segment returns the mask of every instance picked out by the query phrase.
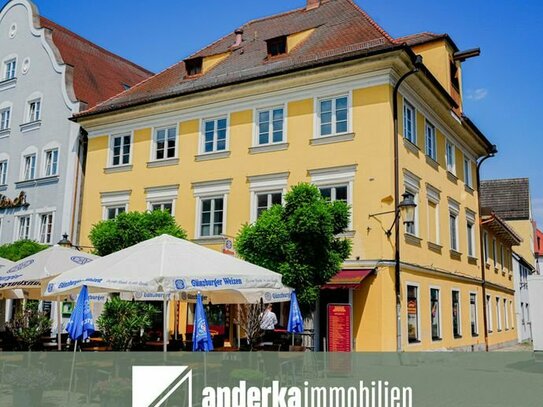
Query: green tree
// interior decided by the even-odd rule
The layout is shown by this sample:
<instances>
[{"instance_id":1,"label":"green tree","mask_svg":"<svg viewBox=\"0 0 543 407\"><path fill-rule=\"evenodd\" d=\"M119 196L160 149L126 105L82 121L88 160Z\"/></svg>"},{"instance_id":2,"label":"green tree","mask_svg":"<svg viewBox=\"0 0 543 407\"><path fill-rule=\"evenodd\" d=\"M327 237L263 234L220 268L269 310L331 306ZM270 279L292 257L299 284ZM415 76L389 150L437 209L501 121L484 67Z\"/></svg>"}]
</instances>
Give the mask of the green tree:
<instances>
[{"instance_id":1,"label":"green tree","mask_svg":"<svg viewBox=\"0 0 543 407\"><path fill-rule=\"evenodd\" d=\"M185 231L178 225L173 217L168 212L157 210L152 212L137 212L121 213L114 219L102 221L94 225L89 235L91 241L94 248L94 253L100 256L104 256L157 236L164 234L168 234L176 237L185 239L187 236Z\"/></svg>"},{"instance_id":2,"label":"green tree","mask_svg":"<svg viewBox=\"0 0 543 407\"><path fill-rule=\"evenodd\" d=\"M48 246L36 242L31 240L20 240L13 243L5 244L0 246L0 257L6 259L16 262L24 258L39 252L48 248Z\"/></svg>"},{"instance_id":3,"label":"green tree","mask_svg":"<svg viewBox=\"0 0 543 407\"><path fill-rule=\"evenodd\" d=\"M318 188L313 185L302 183L294 187L285 197L285 206L276 205L263 213L255 223L243 225L236 239L236 251L245 260L283 274L283 283L295 289L301 306L306 310L313 309L319 296L320 286L326 283L339 271L344 260L351 254L351 241L336 236L345 231L349 224L350 212L349 206L341 201L330 202L323 198Z\"/></svg>"}]
</instances>

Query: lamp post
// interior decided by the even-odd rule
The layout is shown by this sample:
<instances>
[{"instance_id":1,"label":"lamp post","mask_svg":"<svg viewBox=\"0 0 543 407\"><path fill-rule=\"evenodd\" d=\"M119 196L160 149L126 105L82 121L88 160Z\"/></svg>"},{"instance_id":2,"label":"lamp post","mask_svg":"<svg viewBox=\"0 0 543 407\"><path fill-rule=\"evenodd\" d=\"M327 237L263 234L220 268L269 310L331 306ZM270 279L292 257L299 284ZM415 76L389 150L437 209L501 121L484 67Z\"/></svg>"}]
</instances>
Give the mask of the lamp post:
<instances>
[{"instance_id":1,"label":"lamp post","mask_svg":"<svg viewBox=\"0 0 543 407\"><path fill-rule=\"evenodd\" d=\"M72 247L72 243L71 242L68 238L68 234L66 233L64 233L61 240L57 243L59 246L67 248L71 248Z\"/></svg>"}]
</instances>

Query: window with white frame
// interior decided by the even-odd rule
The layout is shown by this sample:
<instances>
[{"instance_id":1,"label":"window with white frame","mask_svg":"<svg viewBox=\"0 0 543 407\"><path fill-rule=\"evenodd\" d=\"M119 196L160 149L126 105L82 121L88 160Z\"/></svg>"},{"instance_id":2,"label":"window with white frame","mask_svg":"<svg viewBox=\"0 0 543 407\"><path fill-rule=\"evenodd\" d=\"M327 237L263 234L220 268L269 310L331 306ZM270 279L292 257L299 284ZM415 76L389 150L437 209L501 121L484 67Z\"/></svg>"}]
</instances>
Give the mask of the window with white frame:
<instances>
[{"instance_id":1,"label":"window with white frame","mask_svg":"<svg viewBox=\"0 0 543 407\"><path fill-rule=\"evenodd\" d=\"M466 220L467 243L467 251L468 256L473 258L476 257L475 238L475 213L471 212L472 211L467 211L466 215L467 221Z\"/></svg>"},{"instance_id":2,"label":"window with white frame","mask_svg":"<svg viewBox=\"0 0 543 407\"><path fill-rule=\"evenodd\" d=\"M471 331L471 335L473 336L477 336L478 334L478 329L477 298L477 294L475 293L470 293L470 315Z\"/></svg>"},{"instance_id":3,"label":"window with white frame","mask_svg":"<svg viewBox=\"0 0 543 407\"><path fill-rule=\"evenodd\" d=\"M36 178L36 155L37 154L34 153L27 155L26 154L23 158L23 180L32 180Z\"/></svg>"},{"instance_id":4,"label":"window with white frame","mask_svg":"<svg viewBox=\"0 0 543 407\"><path fill-rule=\"evenodd\" d=\"M427 186L427 193L428 209L427 213L428 219L427 223L428 225L428 241L440 245L440 231L439 210L439 206L440 194L438 190L428 185Z\"/></svg>"},{"instance_id":5,"label":"window with white frame","mask_svg":"<svg viewBox=\"0 0 543 407\"><path fill-rule=\"evenodd\" d=\"M58 148L53 148L55 149L50 149L45 151L45 177L58 175L58 168L59 152Z\"/></svg>"},{"instance_id":6,"label":"window with white frame","mask_svg":"<svg viewBox=\"0 0 543 407\"><path fill-rule=\"evenodd\" d=\"M15 58L14 58L4 62L4 80L10 80L15 78L16 76L16 68L17 62Z\"/></svg>"},{"instance_id":7,"label":"window with white frame","mask_svg":"<svg viewBox=\"0 0 543 407\"><path fill-rule=\"evenodd\" d=\"M201 200L200 225L200 237L220 236L223 234L224 212L224 197L213 197L211 198L205 198Z\"/></svg>"},{"instance_id":8,"label":"window with white frame","mask_svg":"<svg viewBox=\"0 0 543 407\"><path fill-rule=\"evenodd\" d=\"M43 244L52 244L53 222L53 213L45 213L39 215L40 228L39 231L39 242Z\"/></svg>"},{"instance_id":9,"label":"window with white frame","mask_svg":"<svg viewBox=\"0 0 543 407\"><path fill-rule=\"evenodd\" d=\"M494 264L494 267L497 268L497 242L495 238L493 238L492 243L492 256Z\"/></svg>"},{"instance_id":10,"label":"window with white frame","mask_svg":"<svg viewBox=\"0 0 543 407\"><path fill-rule=\"evenodd\" d=\"M418 287L414 285L407 285L407 315L408 337L408 343L415 343L420 342L419 321L419 304Z\"/></svg>"},{"instance_id":11,"label":"window with white frame","mask_svg":"<svg viewBox=\"0 0 543 407\"><path fill-rule=\"evenodd\" d=\"M347 165L349 166L333 167L313 170L309 170L309 174L311 178L311 182L318 187L323 197L332 201L340 200L346 202L352 209L353 201L353 195L354 181L357 165ZM349 230L353 230L353 214L351 209L349 225Z\"/></svg>"},{"instance_id":12,"label":"window with white frame","mask_svg":"<svg viewBox=\"0 0 543 407\"><path fill-rule=\"evenodd\" d=\"M515 314L513 305L513 301L511 299L509 302L509 306L511 318L511 328L514 329L515 327Z\"/></svg>"},{"instance_id":13,"label":"window with white frame","mask_svg":"<svg viewBox=\"0 0 543 407\"><path fill-rule=\"evenodd\" d=\"M455 203L449 202L449 221L450 243L450 249L459 252L458 225L459 206Z\"/></svg>"},{"instance_id":14,"label":"window with white frame","mask_svg":"<svg viewBox=\"0 0 543 407\"><path fill-rule=\"evenodd\" d=\"M414 107L408 102L404 98L403 111L403 118L404 134L404 138L411 142L411 143L416 144L416 111Z\"/></svg>"},{"instance_id":15,"label":"window with white frame","mask_svg":"<svg viewBox=\"0 0 543 407\"><path fill-rule=\"evenodd\" d=\"M491 332L493 331L493 322L492 313L491 300L491 296L487 294L486 299L487 319L487 321L488 331Z\"/></svg>"},{"instance_id":16,"label":"window with white frame","mask_svg":"<svg viewBox=\"0 0 543 407\"><path fill-rule=\"evenodd\" d=\"M349 111L348 102L348 95L331 98L319 99L318 104L319 132L319 136L328 136L347 133L348 131L348 109Z\"/></svg>"},{"instance_id":17,"label":"window with white frame","mask_svg":"<svg viewBox=\"0 0 543 407\"><path fill-rule=\"evenodd\" d=\"M175 202L177 198L178 194L179 185L172 185L168 186L152 187L145 189L146 195L147 205L147 209L150 211L160 210L161 211L166 211L173 215L175 210Z\"/></svg>"},{"instance_id":18,"label":"window with white frame","mask_svg":"<svg viewBox=\"0 0 543 407\"><path fill-rule=\"evenodd\" d=\"M227 150L227 117L205 120L203 125L204 129L203 140L203 153L209 153L218 152Z\"/></svg>"},{"instance_id":19,"label":"window with white frame","mask_svg":"<svg viewBox=\"0 0 543 407\"><path fill-rule=\"evenodd\" d=\"M27 121L29 122L33 122L41 120L41 110L42 108L41 103L41 99L35 99L28 102L28 112Z\"/></svg>"},{"instance_id":20,"label":"window with white frame","mask_svg":"<svg viewBox=\"0 0 543 407\"><path fill-rule=\"evenodd\" d=\"M505 330L509 330L510 329L509 322L509 314L507 304L507 299L504 298L503 301L504 320L505 324Z\"/></svg>"},{"instance_id":21,"label":"window with white frame","mask_svg":"<svg viewBox=\"0 0 543 407\"><path fill-rule=\"evenodd\" d=\"M106 220L110 220L116 218L119 214L127 212L126 211L126 205L113 205L109 206L105 206L105 214L104 219Z\"/></svg>"},{"instance_id":22,"label":"window with white frame","mask_svg":"<svg viewBox=\"0 0 543 407\"><path fill-rule=\"evenodd\" d=\"M503 244L500 244L500 267L502 271L504 270L505 262L505 257L504 248Z\"/></svg>"},{"instance_id":23,"label":"window with white frame","mask_svg":"<svg viewBox=\"0 0 543 407\"><path fill-rule=\"evenodd\" d=\"M440 299L440 290L436 288L430 288L430 304L431 320L431 324L432 340L441 340L441 319L440 314L441 310Z\"/></svg>"},{"instance_id":24,"label":"window with white frame","mask_svg":"<svg viewBox=\"0 0 543 407\"><path fill-rule=\"evenodd\" d=\"M177 127L169 127L155 130L154 141L154 145L153 160L162 160L171 158L175 158L177 155L177 151L176 147L177 141Z\"/></svg>"},{"instance_id":25,"label":"window with white frame","mask_svg":"<svg viewBox=\"0 0 543 407\"><path fill-rule=\"evenodd\" d=\"M451 142L447 140L446 143L445 154L446 164L446 170L453 174L456 174L456 162L455 151L455 147Z\"/></svg>"},{"instance_id":26,"label":"window with white frame","mask_svg":"<svg viewBox=\"0 0 543 407\"><path fill-rule=\"evenodd\" d=\"M419 236L419 200L420 178L408 171L404 171L404 182L405 192L412 194L414 202L417 204L414 211L414 217L413 222L405 225L405 232L414 236Z\"/></svg>"},{"instance_id":27,"label":"window with white frame","mask_svg":"<svg viewBox=\"0 0 543 407\"><path fill-rule=\"evenodd\" d=\"M131 189L122 191L104 192L100 194L101 200L102 209L103 211L102 216L103 220L108 220L113 219L120 214L128 211L128 206L131 193Z\"/></svg>"},{"instance_id":28,"label":"window with white frame","mask_svg":"<svg viewBox=\"0 0 543 407\"><path fill-rule=\"evenodd\" d=\"M257 145L265 145L284 142L284 111L283 107L272 108L274 109L259 110L257 113L258 122L257 127Z\"/></svg>"},{"instance_id":29,"label":"window with white frame","mask_svg":"<svg viewBox=\"0 0 543 407\"><path fill-rule=\"evenodd\" d=\"M436 133L436 129L434 125L427 121L425 127L426 141L426 155L435 161L437 160L437 154Z\"/></svg>"},{"instance_id":30,"label":"window with white frame","mask_svg":"<svg viewBox=\"0 0 543 407\"><path fill-rule=\"evenodd\" d=\"M261 214L269 209L274 205L282 205L282 192L280 191L278 192L266 192L256 193L256 218L260 218Z\"/></svg>"},{"instance_id":31,"label":"window with white frame","mask_svg":"<svg viewBox=\"0 0 543 407\"><path fill-rule=\"evenodd\" d=\"M285 172L286 173L281 173L251 176L247 178L250 185L251 197L251 211L250 216L251 222L254 222L262 213L276 204L281 205L283 196L287 189L287 185L289 173Z\"/></svg>"},{"instance_id":32,"label":"window with white frame","mask_svg":"<svg viewBox=\"0 0 543 407\"><path fill-rule=\"evenodd\" d=\"M196 199L196 211L197 215L196 234L197 238L215 238L222 237L226 229L227 209L227 196L230 190L231 184L231 178L226 180L197 182L192 184L193 192Z\"/></svg>"},{"instance_id":33,"label":"window with white frame","mask_svg":"<svg viewBox=\"0 0 543 407\"><path fill-rule=\"evenodd\" d=\"M0 130L6 130L10 128L11 120L11 109L9 106L8 108L0 109Z\"/></svg>"},{"instance_id":34,"label":"window with white frame","mask_svg":"<svg viewBox=\"0 0 543 407\"><path fill-rule=\"evenodd\" d=\"M470 160L466 158L464 158L464 181L466 186L470 188L473 188L472 169L472 165Z\"/></svg>"},{"instance_id":35,"label":"window with white frame","mask_svg":"<svg viewBox=\"0 0 543 407\"><path fill-rule=\"evenodd\" d=\"M7 184L8 166L8 160L6 159L0 161L0 185L5 185Z\"/></svg>"},{"instance_id":36,"label":"window with white frame","mask_svg":"<svg viewBox=\"0 0 543 407\"><path fill-rule=\"evenodd\" d=\"M498 297L496 297L496 314L497 326L497 330L498 332L502 331L502 319L500 303L500 298Z\"/></svg>"},{"instance_id":37,"label":"window with white frame","mask_svg":"<svg viewBox=\"0 0 543 407\"><path fill-rule=\"evenodd\" d=\"M453 334L454 338L459 338L462 336L461 317L460 293L460 291L456 290L452 290L452 312L453 330Z\"/></svg>"},{"instance_id":38,"label":"window with white frame","mask_svg":"<svg viewBox=\"0 0 543 407\"><path fill-rule=\"evenodd\" d=\"M130 164L131 150L131 142L132 138L130 134L123 134L125 135L112 136L111 143L111 159L110 166L117 166L126 165Z\"/></svg>"},{"instance_id":39,"label":"window with white frame","mask_svg":"<svg viewBox=\"0 0 543 407\"><path fill-rule=\"evenodd\" d=\"M18 217L18 223L17 236L18 240L28 240L30 237L30 233L31 217L28 215L24 215L26 216L22 216Z\"/></svg>"},{"instance_id":40,"label":"window with white frame","mask_svg":"<svg viewBox=\"0 0 543 407\"><path fill-rule=\"evenodd\" d=\"M484 261L487 265L489 262L489 249L488 240L489 240L488 236L488 232L484 231L483 234L483 251Z\"/></svg>"}]
</instances>

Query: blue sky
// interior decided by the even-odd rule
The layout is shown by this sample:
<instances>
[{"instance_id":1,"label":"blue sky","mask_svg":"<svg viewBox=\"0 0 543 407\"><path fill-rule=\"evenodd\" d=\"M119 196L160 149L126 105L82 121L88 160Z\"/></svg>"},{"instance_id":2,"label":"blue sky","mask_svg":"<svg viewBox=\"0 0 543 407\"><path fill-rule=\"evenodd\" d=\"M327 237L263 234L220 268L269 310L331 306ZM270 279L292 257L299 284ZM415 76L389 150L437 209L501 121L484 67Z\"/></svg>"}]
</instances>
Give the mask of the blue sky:
<instances>
[{"instance_id":1,"label":"blue sky","mask_svg":"<svg viewBox=\"0 0 543 407\"><path fill-rule=\"evenodd\" d=\"M461 49L480 47L482 51L481 57L466 61L463 67L464 77L465 112L499 149L499 155L484 164L483 178L530 177L534 216L543 227L543 179L538 161L543 155L543 145L540 121L543 117L543 78L543 43L541 39L543 23L543 0L512 1L508 0L443 0L439 1L417 0L356 0L393 37L424 31L447 32ZM104 1L35 0L42 14L87 38L155 72L160 71L251 19L303 6L306 0L202 0L194 2L174 0L147 1L140 0Z\"/></svg>"}]
</instances>

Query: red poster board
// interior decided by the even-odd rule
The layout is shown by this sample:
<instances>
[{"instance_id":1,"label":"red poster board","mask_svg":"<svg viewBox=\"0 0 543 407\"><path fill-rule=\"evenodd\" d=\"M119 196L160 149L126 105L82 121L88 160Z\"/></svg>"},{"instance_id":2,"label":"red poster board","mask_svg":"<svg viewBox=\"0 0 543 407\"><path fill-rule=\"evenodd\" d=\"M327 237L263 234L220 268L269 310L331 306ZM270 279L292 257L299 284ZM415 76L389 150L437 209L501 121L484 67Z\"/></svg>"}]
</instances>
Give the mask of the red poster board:
<instances>
[{"instance_id":1,"label":"red poster board","mask_svg":"<svg viewBox=\"0 0 543 407\"><path fill-rule=\"evenodd\" d=\"M328 328L328 351L333 352L351 352L352 340L351 304L328 304L327 308Z\"/></svg>"}]
</instances>

